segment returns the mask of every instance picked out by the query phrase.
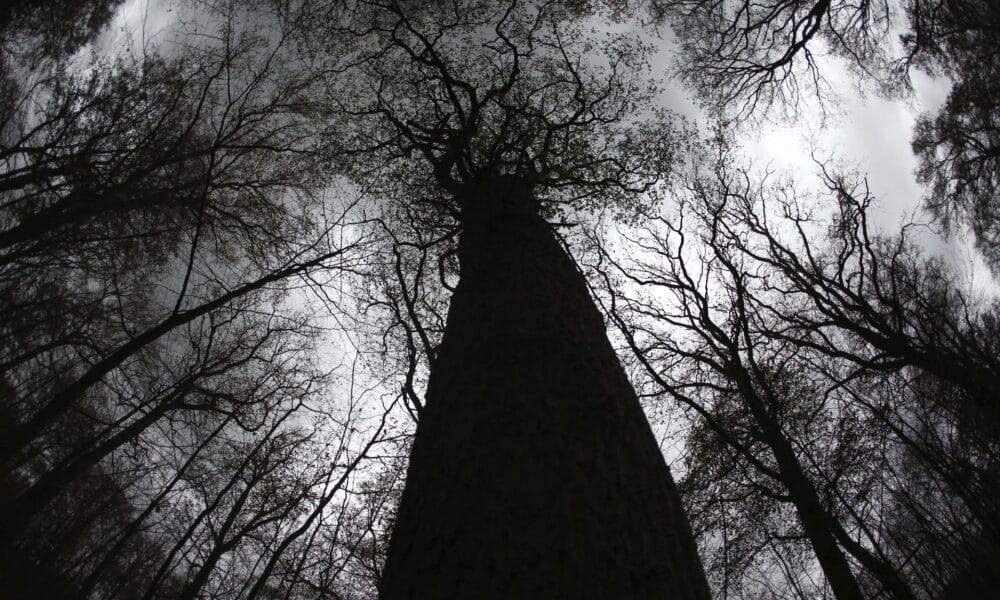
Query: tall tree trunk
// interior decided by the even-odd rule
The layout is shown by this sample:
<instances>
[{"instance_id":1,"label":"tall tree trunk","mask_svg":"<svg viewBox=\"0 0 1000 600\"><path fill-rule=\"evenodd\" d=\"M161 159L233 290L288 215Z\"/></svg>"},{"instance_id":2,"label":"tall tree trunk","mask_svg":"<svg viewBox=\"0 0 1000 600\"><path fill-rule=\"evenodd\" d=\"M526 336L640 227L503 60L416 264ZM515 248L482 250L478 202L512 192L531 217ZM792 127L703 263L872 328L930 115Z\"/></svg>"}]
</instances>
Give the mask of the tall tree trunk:
<instances>
[{"instance_id":1,"label":"tall tree trunk","mask_svg":"<svg viewBox=\"0 0 1000 600\"><path fill-rule=\"evenodd\" d=\"M461 598L633 598L708 599L708 589L679 496L636 396L606 336L604 325L582 278L537 211L526 185L499 176L470 191L463 201L464 230L459 247L462 275L452 298L445 335L431 375L381 585L382 600Z\"/></svg>"}]
</instances>

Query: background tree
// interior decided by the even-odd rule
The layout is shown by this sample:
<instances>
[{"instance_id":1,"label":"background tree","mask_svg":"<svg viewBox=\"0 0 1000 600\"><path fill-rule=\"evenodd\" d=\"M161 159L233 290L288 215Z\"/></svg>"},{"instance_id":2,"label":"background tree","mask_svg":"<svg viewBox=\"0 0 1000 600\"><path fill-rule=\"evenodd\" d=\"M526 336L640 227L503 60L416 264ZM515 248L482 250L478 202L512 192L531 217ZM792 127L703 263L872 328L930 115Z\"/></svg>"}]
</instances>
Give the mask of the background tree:
<instances>
[{"instance_id":1,"label":"background tree","mask_svg":"<svg viewBox=\"0 0 1000 600\"><path fill-rule=\"evenodd\" d=\"M918 180L928 186L923 204L946 225L968 227L992 270L997 271L1000 233L997 228L997 138L998 106L996 99L998 23L994 4L981 0L908 0L895 4L884 1L843 2L828 0L813 2L717 2L713 0L654 0L650 7L656 20L669 22L679 38L683 52L677 59L677 70L704 102L732 123L751 115L762 116L771 111L794 111L803 98L828 96L829 92L818 57L829 54L842 58L861 80L872 83L885 94L894 95L908 90L912 69L949 78L954 83L944 106L935 114L925 114L919 119L911 144L920 161ZM891 36L901 29L900 45ZM893 16L905 15L905 24Z\"/></svg>"},{"instance_id":2,"label":"background tree","mask_svg":"<svg viewBox=\"0 0 1000 600\"><path fill-rule=\"evenodd\" d=\"M1000 110L997 100L996 75L1000 66L995 51L1000 43L1000 24L994 7L990 2L951 0L947 2L914 1L906 6L911 32L903 38L913 62L930 72L945 75L954 82L945 104L936 115L925 115L918 121L913 140L913 149L920 160L918 178L930 188L925 202L933 213L950 225L967 225L973 232L977 245L995 272L1000 264L1000 230L997 225L998 202L997 198Z\"/></svg>"},{"instance_id":3,"label":"background tree","mask_svg":"<svg viewBox=\"0 0 1000 600\"><path fill-rule=\"evenodd\" d=\"M360 561L353 552L369 534L365 529L321 537L317 531L366 505L354 488L376 472L361 476L358 465L392 437L385 424L397 401L392 395L379 399L349 346L341 351L342 363L321 364L317 351L326 327L303 309L300 297L315 285L324 285L328 309L338 307L337 278L365 271L368 227L359 213L357 196L333 188L330 156L322 151L314 75L301 69L280 33L280 16L264 6L236 8L212 3L175 7L200 25L197 37L176 24L156 48L148 39L118 56L87 56L87 44L114 6L104 3L74 3L68 23L48 18L56 3L10 7L19 19L4 23L4 74L0 184L0 372L2 376L0 538L4 560L0 588L21 596L131 598L223 595L291 597L307 593L319 572L307 558L326 553L327 586L339 587L341 572Z\"/></svg>"},{"instance_id":4,"label":"background tree","mask_svg":"<svg viewBox=\"0 0 1000 600\"><path fill-rule=\"evenodd\" d=\"M885 91L896 90L902 82L887 42L893 26L893 5L885 0L852 2L833 0L804 1L728 2L717 0L653 0L649 5L654 21L669 24L680 42L681 51L675 62L677 71L703 102L731 122L772 112L794 114L804 100L818 97L820 110L832 91L822 71L823 56L829 53L841 58L863 79L876 83Z\"/></svg>"},{"instance_id":5,"label":"background tree","mask_svg":"<svg viewBox=\"0 0 1000 600\"><path fill-rule=\"evenodd\" d=\"M645 375L647 395L669 395L688 405L693 422L682 489L692 502L694 525L710 548L711 578L721 593L760 594L760 570L784 579L783 592L807 598L828 584L836 595L844 594L839 572L822 557L816 534L829 536L847 561L848 573L866 597L941 597L951 579L971 592L989 589L988 570L974 571L993 555L995 424L982 401L994 395L983 387L997 353L990 340L995 307L973 303L940 262L925 258L907 236L878 236L868 228L867 213L872 197L843 178L825 174L830 194L822 199L841 206L827 221L789 184L759 185L748 172L731 169L724 160L712 176L702 173L678 192L681 202L672 219L651 218L624 259L607 254L598 271L623 283L608 306ZM809 540L827 582L818 586L801 577L803 540ZM809 528L797 476L805 479L822 526ZM801 529L790 528L781 517L784 505L796 506ZM783 446L791 456L783 462L776 455Z\"/></svg>"}]
</instances>

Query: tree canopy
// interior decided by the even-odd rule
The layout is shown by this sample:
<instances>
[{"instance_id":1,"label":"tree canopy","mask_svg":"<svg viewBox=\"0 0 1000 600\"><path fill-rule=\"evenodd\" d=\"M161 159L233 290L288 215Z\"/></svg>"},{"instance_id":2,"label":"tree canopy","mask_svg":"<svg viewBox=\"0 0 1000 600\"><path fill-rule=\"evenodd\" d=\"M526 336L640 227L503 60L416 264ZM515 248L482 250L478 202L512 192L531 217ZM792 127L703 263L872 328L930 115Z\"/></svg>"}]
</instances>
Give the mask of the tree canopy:
<instances>
[{"instance_id":1,"label":"tree canopy","mask_svg":"<svg viewBox=\"0 0 1000 600\"><path fill-rule=\"evenodd\" d=\"M658 0L642 3L584 1L182 0L164 7L104 0L17 2L0 7L0 551L0 596L64 598L375 598L532 596L904 599L986 597L1000 584L1000 352L994 276L999 266L997 12L985 0L778 1ZM845 165L835 149L819 149L811 172L779 173L741 148L741 139L860 91L913 108L919 81L949 86L943 105L915 114L911 145L923 198L905 225L889 228L864 165ZM990 275L965 267L948 245L968 238ZM686 121L665 106L679 93L691 93L701 112ZM156 33L136 24L156 11L169 26Z\"/></svg>"}]
</instances>

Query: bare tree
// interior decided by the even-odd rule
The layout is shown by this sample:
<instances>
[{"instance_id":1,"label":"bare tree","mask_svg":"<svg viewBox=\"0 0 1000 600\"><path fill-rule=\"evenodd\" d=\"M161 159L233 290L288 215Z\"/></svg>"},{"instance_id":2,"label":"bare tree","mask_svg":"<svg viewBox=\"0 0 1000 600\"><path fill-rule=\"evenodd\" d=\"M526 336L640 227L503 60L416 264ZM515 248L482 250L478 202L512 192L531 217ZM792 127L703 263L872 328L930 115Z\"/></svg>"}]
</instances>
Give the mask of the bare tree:
<instances>
[{"instance_id":1,"label":"bare tree","mask_svg":"<svg viewBox=\"0 0 1000 600\"><path fill-rule=\"evenodd\" d=\"M317 343L325 328L303 309L299 297L309 289L368 271L367 243L375 223L365 223L356 196L335 193L335 161L321 143L328 123L316 108L317 74L303 69L280 33L280 16L259 5L249 19L233 7L206 3L193 8L202 19L199 36L180 34L159 51L146 45L138 58L70 58L79 45L75 20L64 32L48 29L47 6L11 8L38 17L4 30L4 93L0 179L0 361L2 408L1 586L16 594L52 597L155 598L223 593L253 597L279 589L286 598L305 584L284 569L310 553L335 501L352 508L361 502L346 484L365 480L358 467L392 437L385 425L396 403L391 393L383 404L360 372L345 379L318 363ZM337 552L359 545L362 532L333 540ZM87 5L77 12L83 21L110 7ZM326 293L330 309L339 300Z\"/></svg>"},{"instance_id":2,"label":"bare tree","mask_svg":"<svg viewBox=\"0 0 1000 600\"><path fill-rule=\"evenodd\" d=\"M997 72L1000 67L995 50L1000 29L993 3L982 0L926 0L841 2L836 0L721 3L714 0L653 0L651 11L658 22L670 22L684 51L677 61L677 69L705 103L732 122L773 111L795 112L805 93L823 99L830 91L816 56L830 52L845 59L862 80L875 81L883 94L894 95L907 90L912 69L948 77L954 83L945 105L935 114L925 114L919 119L911 144L920 161L917 178L928 187L923 203L948 226L968 227L994 272L1000 262L1000 232L997 228L998 134ZM892 52L894 31L902 31L900 51ZM906 23L899 23L894 14L905 15Z\"/></svg>"},{"instance_id":3,"label":"bare tree","mask_svg":"<svg viewBox=\"0 0 1000 600\"><path fill-rule=\"evenodd\" d=\"M875 82L886 91L902 84L887 43L892 27L893 6L886 0L841 1L837 0L781 0L764 2L705 0L654 0L649 4L655 21L669 23L679 39L682 51L675 64L683 78L707 105L735 121L769 112L796 113L804 97L815 95L823 101L831 90L824 77L819 56L832 53L846 60L859 76Z\"/></svg>"},{"instance_id":4,"label":"bare tree","mask_svg":"<svg viewBox=\"0 0 1000 600\"><path fill-rule=\"evenodd\" d=\"M441 344L425 343L412 316L413 272L389 309L410 325L403 337L428 355L431 370L380 589L384 598L565 595L576 597L706 597L707 591L683 512L662 456L614 353L581 277L545 222L560 207L615 206L626 214L670 165L677 137L665 118L632 127L656 90L640 76L648 48L633 36L611 34L600 42L589 41L574 20L586 6L540 4L362 2L345 10L338 5L307 6L312 22L323 24L302 46L313 61L345 76L331 99L331 111L350 121L352 133L334 140L344 157L355 157L353 176L384 201L388 215L432 225L422 239L452 243L451 230L461 229L455 253L461 274L452 294Z\"/></svg>"},{"instance_id":5,"label":"bare tree","mask_svg":"<svg viewBox=\"0 0 1000 600\"><path fill-rule=\"evenodd\" d=\"M992 344L993 306L974 307L940 263L924 258L906 236L880 237L869 230L866 213L871 198L830 174L823 175L838 210L828 222L821 221L790 185L758 185L746 171L733 170L723 159L712 173L702 172L677 193L682 203L672 219L652 215L640 236L625 246L633 257L622 260L606 250L595 267L609 289L615 277L621 291L611 294L605 305L643 371L650 395L669 395L687 405L693 424L683 491L693 495L696 529L711 540L720 570L713 579L724 591L753 590L754 564L801 565L801 544L807 539L834 594L909 598L942 593L942 580L975 581L977 576L965 575L993 543L995 466L995 422L985 401L996 351ZM801 532L780 521L785 503L795 508ZM785 574L788 589L802 588L795 574ZM804 598L813 593L808 586L796 593Z\"/></svg>"},{"instance_id":6,"label":"bare tree","mask_svg":"<svg viewBox=\"0 0 1000 600\"><path fill-rule=\"evenodd\" d=\"M993 5L988 2L964 0L914 1L907 8L911 32L904 39L913 62L931 72L948 76L954 83L946 103L936 115L926 114L918 121L913 140L913 148L921 162L917 177L930 187L925 204L949 225L968 226L974 234L978 246L995 272L1000 266L1000 232L997 228L998 200L995 192L998 180L1000 137L1000 106L997 102L996 73L1000 68L995 51L999 38L1000 25Z\"/></svg>"}]
</instances>

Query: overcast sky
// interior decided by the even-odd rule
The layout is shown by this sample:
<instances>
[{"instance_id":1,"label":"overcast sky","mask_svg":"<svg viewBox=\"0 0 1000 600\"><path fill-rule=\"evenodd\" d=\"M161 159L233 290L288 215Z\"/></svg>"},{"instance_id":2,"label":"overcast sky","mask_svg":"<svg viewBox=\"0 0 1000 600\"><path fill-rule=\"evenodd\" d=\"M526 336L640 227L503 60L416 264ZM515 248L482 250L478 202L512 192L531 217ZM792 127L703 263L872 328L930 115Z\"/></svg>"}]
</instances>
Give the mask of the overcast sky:
<instances>
[{"instance_id":1,"label":"overcast sky","mask_svg":"<svg viewBox=\"0 0 1000 600\"><path fill-rule=\"evenodd\" d=\"M852 77L837 59L820 59L820 71L840 96L838 105L828 105L830 115L822 122L812 116L807 106L795 123L767 122L741 134L740 139L748 155L755 161L805 175L816 171L809 158L811 143L823 153L851 164L856 164L869 173L871 186L882 203L881 222L886 225L898 224L900 215L911 213L919 203L921 190L913 175L916 164L909 145L916 116L922 111L935 110L944 102L951 83L944 79L933 80L921 74L915 78L916 95L908 100L889 101L872 94L862 98ZM102 38L101 46L113 52L131 38L136 49L145 42L162 43L169 39L169 28L178 12L176 0L125 0L111 30ZM686 116L700 120L701 114L679 82L664 98L665 103ZM665 73L670 67L670 59L677 54L667 32L659 42L663 49L657 56L656 66Z\"/></svg>"},{"instance_id":2,"label":"overcast sky","mask_svg":"<svg viewBox=\"0 0 1000 600\"><path fill-rule=\"evenodd\" d=\"M904 223L927 223L927 227L912 231L928 251L946 259L968 287L983 292L1000 293L1000 288L973 247L969 236L960 232L946 237L921 208L923 188L915 179L917 161L910 145L917 117L924 113L934 114L944 105L952 83L945 77L933 78L915 69L910 76L914 92L907 98L887 99L872 90L859 89L857 77L848 71L844 62L837 57L824 57L822 51L815 51L819 71L835 93L826 105L825 116L820 117L813 98L806 98L806 104L792 120L775 117L740 131L737 139L747 160L758 168L768 167L780 176L793 176L800 190L819 185L817 166L811 158L813 154L865 176L875 200L870 215L874 225L887 233L897 232ZM704 123L704 117L687 91L678 83L664 97L665 104L691 119ZM664 32L656 65L668 72L677 52L668 32Z\"/></svg>"},{"instance_id":3,"label":"overcast sky","mask_svg":"<svg viewBox=\"0 0 1000 600\"><path fill-rule=\"evenodd\" d=\"M836 102L827 105L827 116L822 119L807 105L793 122L771 120L741 132L738 139L746 156L756 166L768 166L781 174L792 175L803 187L816 183L817 168L810 158L812 152L865 174L877 202L872 213L874 223L888 232L909 221L926 222L930 219L919 210L922 192L914 177L916 161L910 147L914 124L919 113L937 111L946 99L950 86L948 79L933 79L921 73L913 74L914 94L908 99L887 100L874 93L860 94L854 74L850 74L839 59L822 57L822 52L817 52L820 71L837 95ZM113 26L102 39L100 46L113 52L123 47L128 39L137 50L144 42L163 43L169 39L169 27L179 12L176 0L127 0L120 9ZM921 235L923 244L931 251L945 257L973 287L992 288L994 283L965 236L955 235L946 240L929 229ZM680 83L669 87L663 99L665 104L695 121L705 122L702 115ZM668 31L664 31L655 67L666 73L676 52Z\"/></svg>"}]
</instances>

